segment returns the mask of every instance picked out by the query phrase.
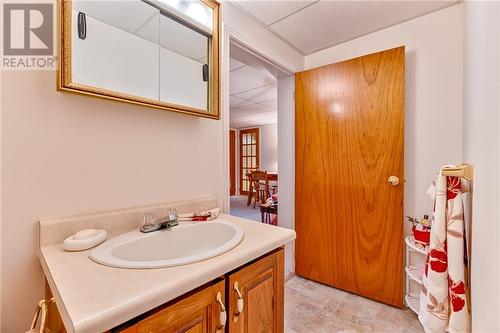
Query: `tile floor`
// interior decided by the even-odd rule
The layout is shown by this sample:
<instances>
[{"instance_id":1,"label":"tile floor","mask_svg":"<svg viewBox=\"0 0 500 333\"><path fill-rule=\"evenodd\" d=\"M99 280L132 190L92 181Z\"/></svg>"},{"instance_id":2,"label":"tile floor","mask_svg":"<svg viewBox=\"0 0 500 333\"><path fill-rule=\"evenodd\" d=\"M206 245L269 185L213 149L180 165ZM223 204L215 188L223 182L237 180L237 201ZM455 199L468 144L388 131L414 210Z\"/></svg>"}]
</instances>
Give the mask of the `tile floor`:
<instances>
[{"instance_id":1,"label":"tile floor","mask_svg":"<svg viewBox=\"0 0 500 333\"><path fill-rule=\"evenodd\" d=\"M424 332L415 314L409 309L401 310L333 288L295 276L286 282L285 297L285 333L322 333L343 332L347 333L356 332L393 333Z\"/></svg>"},{"instance_id":2,"label":"tile floor","mask_svg":"<svg viewBox=\"0 0 500 333\"><path fill-rule=\"evenodd\" d=\"M256 221L261 221L261 216L259 207L253 208L253 202L250 206L246 206L247 200L247 196L230 196L230 215L236 216Z\"/></svg>"}]
</instances>

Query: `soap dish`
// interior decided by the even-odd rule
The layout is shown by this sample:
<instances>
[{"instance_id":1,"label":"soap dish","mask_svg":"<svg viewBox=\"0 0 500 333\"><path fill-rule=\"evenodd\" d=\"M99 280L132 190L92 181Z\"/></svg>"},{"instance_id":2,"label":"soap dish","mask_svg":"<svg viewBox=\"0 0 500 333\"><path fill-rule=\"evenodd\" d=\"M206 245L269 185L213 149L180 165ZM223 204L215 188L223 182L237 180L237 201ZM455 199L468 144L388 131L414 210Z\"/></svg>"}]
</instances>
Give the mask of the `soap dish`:
<instances>
[{"instance_id":1,"label":"soap dish","mask_svg":"<svg viewBox=\"0 0 500 333\"><path fill-rule=\"evenodd\" d=\"M107 237L107 233L105 230L93 229L84 229L66 238L63 243L63 249L66 251L81 251L89 249L98 245L104 241Z\"/></svg>"}]
</instances>

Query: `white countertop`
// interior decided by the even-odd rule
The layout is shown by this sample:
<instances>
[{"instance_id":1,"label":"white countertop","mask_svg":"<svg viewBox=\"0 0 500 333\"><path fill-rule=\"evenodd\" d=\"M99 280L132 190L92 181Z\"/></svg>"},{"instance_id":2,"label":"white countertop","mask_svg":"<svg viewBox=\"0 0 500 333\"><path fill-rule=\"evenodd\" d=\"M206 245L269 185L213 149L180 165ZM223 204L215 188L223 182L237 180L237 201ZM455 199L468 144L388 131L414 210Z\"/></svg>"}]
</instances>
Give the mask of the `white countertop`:
<instances>
[{"instance_id":1,"label":"white countertop","mask_svg":"<svg viewBox=\"0 0 500 333\"><path fill-rule=\"evenodd\" d=\"M245 231L244 240L236 247L225 254L200 262L171 268L153 269L128 269L112 268L95 263L88 258L89 250L80 252L65 252L60 244L47 246L40 249L39 257L48 282L55 297L56 303L68 333L92 333L105 331L148 311L221 276L295 239L295 231L227 215L221 215L217 220L223 220L236 224Z\"/></svg>"}]
</instances>

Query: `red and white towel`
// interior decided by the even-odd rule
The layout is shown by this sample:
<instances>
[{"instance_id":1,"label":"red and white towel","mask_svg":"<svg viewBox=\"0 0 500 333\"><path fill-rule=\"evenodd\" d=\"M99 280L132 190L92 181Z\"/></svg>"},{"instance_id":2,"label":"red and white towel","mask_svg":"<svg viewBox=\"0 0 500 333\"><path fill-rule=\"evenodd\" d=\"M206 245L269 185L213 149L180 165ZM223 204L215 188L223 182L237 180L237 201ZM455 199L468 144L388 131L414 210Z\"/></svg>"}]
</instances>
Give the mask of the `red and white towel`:
<instances>
[{"instance_id":1,"label":"red and white towel","mask_svg":"<svg viewBox=\"0 0 500 333\"><path fill-rule=\"evenodd\" d=\"M450 177L442 176L440 172L435 179L428 192L434 200L434 208L429 251L424 270L422 291L420 297L420 306L419 319L423 326L426 333L465 333L470 332L468 303L466 296L466 264L467 260L465 246L464 212L462 198L462 186L460 177Z\"/></svg>"},{"instance_id":2,"label":"red and white towel","mask_svg":"<svg viewBox=\"0 0 500 333\"><path fill-rule=\"evenodd\" d=\"M219 207L214 209L199 212L184 214L179 214L178 216L178 220L181 221L208 221L213 220L219 216L221 211Z\"/></svg>"}]
</instances>

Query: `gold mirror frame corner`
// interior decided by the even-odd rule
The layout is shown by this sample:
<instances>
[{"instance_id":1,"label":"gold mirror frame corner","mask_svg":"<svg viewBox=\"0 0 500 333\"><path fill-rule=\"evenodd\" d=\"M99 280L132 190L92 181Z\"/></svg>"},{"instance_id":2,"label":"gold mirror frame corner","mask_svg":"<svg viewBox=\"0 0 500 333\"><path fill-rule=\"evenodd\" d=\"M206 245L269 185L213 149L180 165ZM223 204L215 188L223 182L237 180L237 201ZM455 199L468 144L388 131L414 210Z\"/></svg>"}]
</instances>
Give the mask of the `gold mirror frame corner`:
<instances>
[{"instance_id":1,"label":"gold mirror frame corner","mask_svg":"<svg viewBox=\"0 0 500 333\"><path fill-rule=\"evenodd\" d=\"M63 92L67 92L90 96L150 107L162 110L185 114L200 117L218 120L220 119L220 64L221 56L220 33L221 29L220 12L220 3L215 0L200 0L213 9L213 16L212 57L211 75L212 79L210 86L209 103L211 110L207 111L195 108L127 94L76 83L72 82L72 59L71 54L72 36L71 31L72 25L72 0L58 0L58 46L59 58L57 74L57 90Z\"/></svg>"}]
</instances>

